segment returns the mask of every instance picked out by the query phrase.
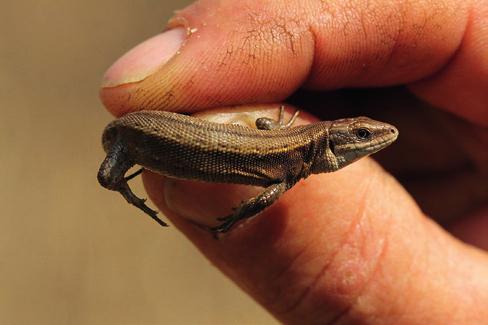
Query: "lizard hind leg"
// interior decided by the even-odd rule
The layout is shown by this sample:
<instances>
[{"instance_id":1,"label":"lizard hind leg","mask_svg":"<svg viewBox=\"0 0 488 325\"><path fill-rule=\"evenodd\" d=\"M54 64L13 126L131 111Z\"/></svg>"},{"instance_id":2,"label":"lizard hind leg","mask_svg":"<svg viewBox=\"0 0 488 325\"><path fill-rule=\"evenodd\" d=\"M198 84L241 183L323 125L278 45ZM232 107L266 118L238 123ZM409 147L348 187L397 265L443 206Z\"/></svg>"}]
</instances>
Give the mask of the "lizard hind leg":
<instances>
[{"instance_id":1,"label":"lizard hind leg","mask_svg":"<svg viewBox=\"0 0 488 325\"><path fill-rule=\"evenodd\" d=\"M133 193L127 183L124 181L117 190L121 193L123 197L127 200L127 202L137 207L143 211L148 215L155 221L160 225L164 227L169 226L157 216L157 211L150 209L145 203L146 200L138 197Z\"/></svg>"},{"instance_id":2,"label":"lizard hind leg","mask_svg":"<svg viewBox=\"0 0 488 325\"><path fill-rule=\"evenodd\" d=\"M127 202L137 207L143 211L159 224L162 226L167 226L167 224L157 217L157 212L151 209L145 204L145 200L138 197L133 193L127 183L128 180L140 174L144 170L142 169L127 177L124 177L125 173L134 165L129 158L124 147L121 143L114 144L101 165L97 176L99 183L104 187L110 190L117 191L127 200Z\"/></svg>"},{"instance_id":3,"label":"lizard hind leg","mask_svg":"<svg viewBox=\"0 0 488 325\"><path fill-rule=\"evenodd\" d=\"M277 120L272 119L267 117L263 117L256 119L255 124L258 129L262 130L285 129L291 127L294 123L299 114L299 113L298 109L286 124L284 121L284 112L285 108L283 104L280 107L279 119Z\"/></svg>"},{"instance_id":4,"label":"lizard hind leg","mask_svg":"<svg viewBox=\"0 0 488 325\"><path fill-rule=\"evenodd\" d=\"M236 209L232 215L218 219L223 222L219 225L209 230L215 234L228 232L238 221L252 217L271 205L288 189L285 181L281 183L277 183L269 186L260 194L244 202Z\"/></svg>"}]
</instances>

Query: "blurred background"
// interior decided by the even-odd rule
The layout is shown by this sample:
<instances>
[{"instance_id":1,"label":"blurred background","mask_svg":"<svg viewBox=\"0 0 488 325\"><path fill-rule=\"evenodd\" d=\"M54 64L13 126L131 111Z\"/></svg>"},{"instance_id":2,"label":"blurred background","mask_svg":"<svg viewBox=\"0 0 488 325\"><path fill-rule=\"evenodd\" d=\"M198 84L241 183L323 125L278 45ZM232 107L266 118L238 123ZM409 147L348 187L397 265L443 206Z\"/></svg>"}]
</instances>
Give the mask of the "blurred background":
<instances>
[{"instance_id":1,"label":"blurred background","mask_svg":"<svg viewBox=\"0 0 488 325\"><path fill-rule=\"evenodd\" d=\"M124 52L141 41L161 32L174 10L182 8L192 1L186 0L93 1L27 0L23 1L2 1L0 8L1 41L0 46L0 165L2 172L0 197L0 324L271 324L276 323L269 315L216 270L199 253L175 228L161 230L148 218L126 204L119 195L103 189L97 184L96 173L104 155L100 142L101 131L112 118L103 108L98 98L98 87L105 69ZM134 181L135 192L144 193L139 179Z\"/></svg>"}]
</instances>

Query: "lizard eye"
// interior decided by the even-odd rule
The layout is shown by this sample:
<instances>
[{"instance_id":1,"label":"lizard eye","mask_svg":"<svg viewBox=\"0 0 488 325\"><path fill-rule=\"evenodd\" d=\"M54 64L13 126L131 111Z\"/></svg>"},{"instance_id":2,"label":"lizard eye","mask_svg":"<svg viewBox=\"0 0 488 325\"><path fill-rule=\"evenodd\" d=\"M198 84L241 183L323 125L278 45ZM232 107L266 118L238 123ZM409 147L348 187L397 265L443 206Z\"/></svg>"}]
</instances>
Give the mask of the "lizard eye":
<instances>
[{"instance_id":1,"label":"lizard eye","mask_svg":"<svg viewBox=\"0 0 488 325\"><path fill-rule=\"evenodd\" d=\"M364 128L359 128L355 130L355 135L361 140L366 140L370 138L371 134L371 133L368 129Z\"/></svg>"}]
</instances>

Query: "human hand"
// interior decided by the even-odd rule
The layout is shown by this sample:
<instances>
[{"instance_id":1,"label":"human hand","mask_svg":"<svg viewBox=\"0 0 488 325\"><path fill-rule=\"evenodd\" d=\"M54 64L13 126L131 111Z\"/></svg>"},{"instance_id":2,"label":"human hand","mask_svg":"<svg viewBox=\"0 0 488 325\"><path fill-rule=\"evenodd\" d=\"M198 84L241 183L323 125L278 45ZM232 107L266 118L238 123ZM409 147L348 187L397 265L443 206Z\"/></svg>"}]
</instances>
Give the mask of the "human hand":
<instances>
[{"instance_id":1,"label":"human hand","mask_svg":"<svg viewBox=\"0 0 488 325\"><path fill-rule=\"evenodd\" d=\"M178 13L168 24L172 29L139 46L117 62L106 74L101 96L108 109L116 116L144 108L198 113L206 108L245 104L250 112L263 103L277 103L293 95L292 102L300 108L312 109L315 115L325 117L378 114L379 106L391 117L391 122L400 128L400 142L383 154L387 168L403 179L423 209L447 218L464 218L477 208L478 220L473 233L465 223L463 237L481 235L478 245L488 247L481 225L488 227L487 210L479 210L480 203L486 203L486 163L488 84L488 31L483 23L488 17L486 1L393 2L380 0L357 2L329 1L199 1ZM363 322L444 323L474 323L488 320L488 258L486 253L459 242L427 218L407 192L387 173L370 159L364 159L336 173L315 175L299 183L263 213L217 241L186 220L208 221L228 213L228 209L256 189L246 187L164 179L148 172L143 177L150 197L171 221L221 270L280 320L289 323ZM456 115L459 119L427 111L424 103L416 102L397 89L329 93L317 92L335 89L380 87L402 85L425 102ZM250 121L262 111L246 114ZM314 118L304 114L302 122L310 122ZM424 177L440 170L436 177ZM316 90L305 93L298 88ZM465 189L479 193L474 196Z\"/></svg>"}]
</instances>

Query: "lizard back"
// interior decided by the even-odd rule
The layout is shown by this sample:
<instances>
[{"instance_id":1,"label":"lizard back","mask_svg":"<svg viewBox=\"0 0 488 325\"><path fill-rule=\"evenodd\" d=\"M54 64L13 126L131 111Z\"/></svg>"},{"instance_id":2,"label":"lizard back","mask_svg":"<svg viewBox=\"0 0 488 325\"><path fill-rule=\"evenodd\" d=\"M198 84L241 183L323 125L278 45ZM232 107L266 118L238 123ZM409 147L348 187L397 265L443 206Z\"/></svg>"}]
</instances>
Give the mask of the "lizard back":
<instances>
[{"instance_id":1,"label":"lizard back","mask_svg":"<svg viewBox=\"0 0 488 325\"><path fill-rule=\"evenodd\" d=\"M323 122L284 129L268 130L260 130L237 125L215 123L184 115L158 111L141 111L128 114L114 121L107 126L103 135L103 143L106 151L110 150L114 141L121 141L134 163L138 164L157 173L176 178L195 179L204 181L237 183L264 186L290 178L297 177L301 174L304 163L313 161L316 151L311 144L324 137L331 122Z\"/></svg>"}]
</instances>

